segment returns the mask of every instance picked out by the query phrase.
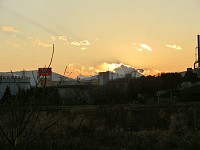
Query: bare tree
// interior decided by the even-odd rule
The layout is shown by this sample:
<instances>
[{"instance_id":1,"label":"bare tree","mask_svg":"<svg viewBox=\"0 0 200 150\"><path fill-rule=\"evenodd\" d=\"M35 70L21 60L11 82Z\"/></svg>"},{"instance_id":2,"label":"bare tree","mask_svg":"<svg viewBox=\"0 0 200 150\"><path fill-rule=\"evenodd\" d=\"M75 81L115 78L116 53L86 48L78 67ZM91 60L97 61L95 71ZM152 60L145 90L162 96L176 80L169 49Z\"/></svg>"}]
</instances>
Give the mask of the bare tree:
<instances>
[{"instance_id":1,"label":"bare tree","mask_svg":"<svg viewBox=\"0 0 200 150\"><path fill-rule=\"evenodd\" d=\"M45 80L45 85L41 88L43 89L39 91L38 84L42 81L40 80L37 82L34 76L35 75L33 75L36 85L32 96L28 95L27 98L28 98L27 103L26 105L22 107L19 102L18 99L19 97L17 96L9 101L8 103L4 104L5 110L3 113L1 111L0 122L0 129L1 141L6 147L6 145L10 145L11 146L13 150L18 148L26 150L30 144L31 144L39 138L41 138L42 134L48 130L53 126L59 122L63 117L62 113L58 113L56 116L50 115L48 117L47 121L45 121L42 125L41 122L43 115L43 110L41 109L46 108L42 105L45 97L44 94L46 87L46 82ZM64 73L60 82L55 86L53 92L47 97L51 97L55 92L58 87L58 85L62 83L62 81L64 81L67 68L66 66ZM48 67L49 69L52 63L54 54L54 53L54 44L52 54ZM20 86L19 86L17 81L15 80L16 85L17 85L19 90L20 90ZM12 70L11 72L14 79L15 79ZM40 92L38 95L38 91Z\"/></svg>"}]
</instances>

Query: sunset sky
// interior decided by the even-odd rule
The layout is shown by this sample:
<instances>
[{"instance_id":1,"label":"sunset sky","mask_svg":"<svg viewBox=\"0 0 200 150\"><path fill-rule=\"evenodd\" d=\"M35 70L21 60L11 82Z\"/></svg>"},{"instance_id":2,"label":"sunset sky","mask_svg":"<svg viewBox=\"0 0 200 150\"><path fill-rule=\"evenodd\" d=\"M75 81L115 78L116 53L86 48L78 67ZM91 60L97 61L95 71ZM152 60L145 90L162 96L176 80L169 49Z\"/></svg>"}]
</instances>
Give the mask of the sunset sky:
<instances>
[{"instance_id":1,"label":"sunset sky","mask_svg":"<svg viewBox=\"0 0 200 150\"><path fill-rule=\"evenodd\" d=\"M52 45L55 44L55 52L52 64L53 71L58 73L63 74L66 65L68 73L72 72L71 77L75 77L79 75L93 75L100 71L112 70L122 64L139 69L144 69L146 74L155 74L158 72L177 72L186 70L187 67L192 67L195 60L195 49L197 46L197 34L200 34L200 0L0 0L0 72L18 71L23 69L28 70L35 70L40 67L48 66L50 61L52 50Z\"/></svg>"}]
</instances>

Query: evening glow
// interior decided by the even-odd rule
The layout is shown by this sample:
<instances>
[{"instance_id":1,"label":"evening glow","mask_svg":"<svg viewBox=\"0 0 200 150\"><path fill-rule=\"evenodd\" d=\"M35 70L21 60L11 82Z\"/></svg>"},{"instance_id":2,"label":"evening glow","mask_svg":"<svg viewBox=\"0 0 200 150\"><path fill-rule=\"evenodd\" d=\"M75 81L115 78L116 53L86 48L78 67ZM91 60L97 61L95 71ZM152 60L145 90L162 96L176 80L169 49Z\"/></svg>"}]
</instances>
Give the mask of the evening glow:
<instances>
[{"instance_id":1,"label":"evening glow","mask_svg":"<svg viewBox=\"0 0 200 150\"><path fill-rule=\"evenodd\" d=\"M197 46L196 34L200 33L200 20L196 17L200 12L199 6L200 2L196 0L189 1L177 0L170 0L166 1L156 0L126 0L122 1L110 0L109 1L103 0L67 0L52 1L46 0L36 0L32 1L22 0L15 1L7 0L0 0L0 16L1 20L0 29L0 47L1 53L0 57L1 63L1 67L0 72L4 72L25 70L36 70L49 64L54 43L55 54L51 66L53 71L62 74L66 66L71 78L75 78L80 75L89 76L97 75L101 71L111 71L116 72L117 68L121 68L129 70L133 69L140 70L145 75L155 75L162 72L179 72L184 71L188 68L193 66L195 59L195 49Z\"/></svg>"}]
</instances>

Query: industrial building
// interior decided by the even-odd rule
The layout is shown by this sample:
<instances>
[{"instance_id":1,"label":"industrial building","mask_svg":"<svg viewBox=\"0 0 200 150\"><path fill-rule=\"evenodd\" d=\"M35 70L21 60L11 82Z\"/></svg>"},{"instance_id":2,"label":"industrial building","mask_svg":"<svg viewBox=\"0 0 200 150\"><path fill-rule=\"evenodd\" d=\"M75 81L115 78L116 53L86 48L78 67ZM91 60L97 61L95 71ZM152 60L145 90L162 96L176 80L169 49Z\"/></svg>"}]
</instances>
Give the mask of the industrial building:
<instances>
[{"instance_id":1,"label":"industrial building","mask_svg":"<svg viewBox=\"0 0 200 150\"><path fill-rule=\"evenodd\" d=\"M12 95L16 95L19 91L21 89L26 90L30 89L30 78L23 75L21 76L11 73L0 73L0 100L4 94L6 88L9 87L11 94Z\"/></svg>"},{"instance_id":2,"label":"industrial building","mask_svg":"<svg viewBox=\"0 0 200 150\"><path fill-rule=\"evenodd\" d=\"M98 79L99 77L99 85L105 85L108 81L113 80L113 72L107 71L105 72L99 72Z\"/></svg>"}]
</instances>

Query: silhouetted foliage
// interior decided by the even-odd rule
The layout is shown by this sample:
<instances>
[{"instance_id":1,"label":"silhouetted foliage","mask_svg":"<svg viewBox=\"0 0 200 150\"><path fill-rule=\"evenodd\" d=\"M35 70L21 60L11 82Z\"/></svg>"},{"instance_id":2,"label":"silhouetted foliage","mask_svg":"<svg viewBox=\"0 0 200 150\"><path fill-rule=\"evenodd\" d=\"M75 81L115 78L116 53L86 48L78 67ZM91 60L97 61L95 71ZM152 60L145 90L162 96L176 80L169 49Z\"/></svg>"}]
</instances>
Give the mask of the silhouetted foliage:
<instances>
[{"instance_id":1,"label":"silhouetted foliage","mask_svg":"<svg viewBox=\"0 0 200 150\"><path fill-rule=\"evenodd\" d=\"M159 78L158 77L150 76L144 77L144 76L137 79L134 79L133 77L133 79L129 81L127 88L127 93L129 97L129 99L133 99L131 100L137 99L139 94L143 94L146 98L147 95L147 97L151 97L156 94L154 93L159 90L161 86L161 83Z\"/></svg>"},{"instance_id":2,"label":"silhouetted foliage","mask_svg":"<svg viewBox=\"0 0 200 150\"><path fill-rule=\"evenodd\" d=\"M184 89L178 92L178 95L179 101L188 101L186 102L193 101L200 101L200 86L197 85L197 86L192 87Z\"/></svg>"},{"instance_id":3,"label":"silhouetted foliage","mask_svg":"<svg viewBox=\"0 0 200 150\"><path fill-rule=\"evenodd\" d=\"M159 91L163 92L162 97L168 99L166 98L171 99L174 97L180 96L180 91L178 91L178 89L181 85L182 82L187 81L195 82L198 81L196 74L188 72L187 72L185 77L184 78L178 73L163 73L159 76L143 76L139 78L130 78L127 80L126 78L110 81L105 85L104 86L96 87L97 88L90 90L90 94L93 100L93 104L111 104L124 103L137 101L138 102L143 102L148 99L150 98L155 99L156 97L157 92Z\"/></svg>"},{"instance_id":4,"label":"silhouetted foliage","mask_svg":"<svg viewBox=\"0 0 200 150\"><path fill-rule=\"evenodd\" d=\"M54 87L47 87L43 88L31 88L31 89L26 91L22 89L20 90L19 91L17 95L16 96L16 100L22 105L27 105L31 101L35 99L39 99L41 101L40 104L43 105L58 105L62 104L60 97L60 96L57 89Z\"/></svg>"},{"instance_id":5,"label":"silhouetted foliage","mask_svg":"<svg viewBox=\"0 0 200 150\"><path fill-rule=\"evenodd\" d=\"M162 84L162 89L164 90L169 89L173 89L175 88L182 83L182 76L178 73L163 73L163 75L162 73L160 77Z\"/></svg>"},{"instance_id":6,"label":"silhouetted foliage","mask_svg":"<svg viewBox=\"0 0 200 150\"><path fill-rule=\"evenodd\" d=\"M90 91L90 94L93 100L92 104L105 104L106 103L106 99L104 96L105 91L104 93L105 90L103 86L99 86L94 88L93 87Z\"/></svg>"},{"instance_id":7,"label":"silhouetted foliage","mask_svg":"<svg viewBox=\"0 0 200 150\"><path fill-rule=\"evenodd\" d=\"M9 87L7 85L7 88L5 90L4 95L3 95L1 100L3 101L1 102L9 102L10 101L12 97L11 92Z\"/></svg>"},{"instance_id":8,"label":"silhouetted foliage","mask_svg":"<svg viewBox=\"0 0 200 150\"><path fill-rule=\"evenodd\" d=\"M185 82L192 82L193 83L199 81L199 78L198 78L196 73L194 73L191 71L187 71L183 79Z\"/></svg>"},{"instance_id":9,"label":"silhouetted foliage","mask_svg":"<svg viewBox=\"0 0 200 150\"><path fill-rule=\"evenodd\" d=\"M26 90L20 89L17 95L16 94L16 99L20 104L21 105L23 106L27 104L27 102L29 102L31 94L30 96L30 90L24 91Z\"/></svg>"},{"instance_id":10,"label":"silhouetted foliage","mask_svg":"<svg viewBox=\"0 0 200 150\"><path fill-rule=\"evenodd\" d=\"M127 101L126 86L126 81L122 80L113 80L115 81L108 82L108 84L104 87L105 91L105 96L109 101L111 103L121 103L125 102L126 99Z\"/></svg>"}]
</instances>

